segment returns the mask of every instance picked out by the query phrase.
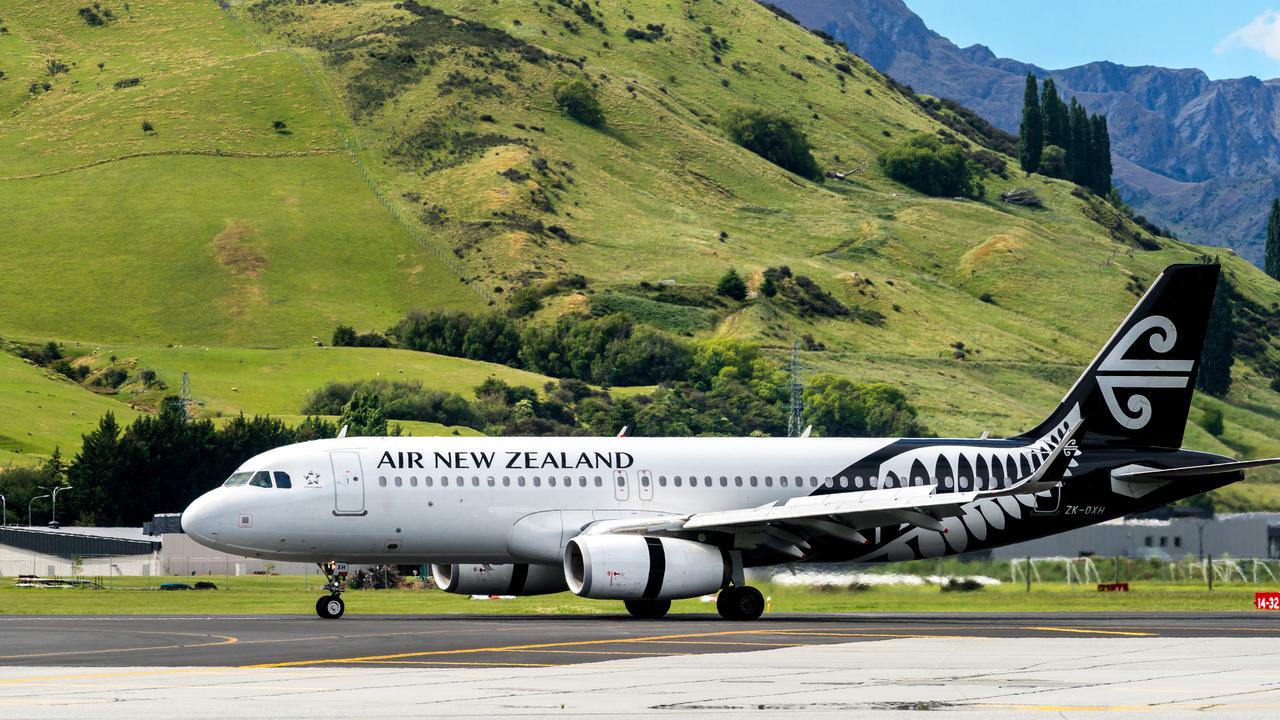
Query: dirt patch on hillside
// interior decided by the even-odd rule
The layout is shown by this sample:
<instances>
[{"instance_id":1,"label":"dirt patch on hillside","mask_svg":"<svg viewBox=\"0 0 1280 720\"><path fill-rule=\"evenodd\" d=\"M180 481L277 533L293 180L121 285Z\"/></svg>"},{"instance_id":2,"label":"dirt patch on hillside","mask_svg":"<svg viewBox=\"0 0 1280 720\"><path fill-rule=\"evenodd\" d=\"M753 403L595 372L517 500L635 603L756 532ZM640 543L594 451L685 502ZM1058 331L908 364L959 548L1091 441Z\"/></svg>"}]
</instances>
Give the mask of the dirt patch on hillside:
<instances>
[{"instance_id":1,"label":"dirt patch on hillside","mask_svg":"<svg viewBox=\"0 0 1280 720\"><path fill-rule=\"evenodd\" d=\"M267 261L262 252L251 244L257 230L248 222L240 219L227 219L225 229L213 238L213 245L217 262L235 279L233 291L220 302L234 318L241 318L251 306L259 306L265 304L265 296L259 280Z\"/></svg>"},{"instance_id":2,"label":"dirt patch on hillside","mask_svg":"<svg viewBox=\"0 0 1280 720\"><path fill-rule=\"evenodd\" d=\"M256 232L252 225L241 219L228 219L224 230L214 238L213 243L217 258L220 264L234 275L257 278L266 263L266 257L247 242Z\"/></svg>"},{"instance_id":3,"label":"dirt patch on hillside","mask_svg":"<svg viewBox=\"0 0 1280 720\"><path fill-rule=\"evenodd\" d=\"M1020 259L1023 255L1022 251L1025 246L1024 242L1011 234L996 234L968 251L961 258L959 264L961 270L972 272L976 271L992 262L1004 262Z\"/></svg>"}]
</instances>

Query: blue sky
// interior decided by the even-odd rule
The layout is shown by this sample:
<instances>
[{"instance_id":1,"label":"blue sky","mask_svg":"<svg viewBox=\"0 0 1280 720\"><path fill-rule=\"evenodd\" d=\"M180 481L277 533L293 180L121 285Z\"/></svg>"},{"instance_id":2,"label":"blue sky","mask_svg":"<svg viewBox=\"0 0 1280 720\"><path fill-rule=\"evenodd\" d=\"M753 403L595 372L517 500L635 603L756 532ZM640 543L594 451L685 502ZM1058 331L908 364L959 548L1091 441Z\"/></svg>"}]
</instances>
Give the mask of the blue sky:
<instances>
[{"instance_id":1,"label":"blue sky","mask_svg":"<svg viewBox=\"0 0 1280 720\"><path fill-rule=\"evenodd\" d=\"M908 6L934 30L962 47L978 42L990 47L997 55L1056 69L1104 59L1127 65L1151 65L1201 68L1213 79L1253 76L1265 79L1280 77L1280 0L1072 0L1053 2L1036 0L905 0Z\"/></svg>"}]
</instances>

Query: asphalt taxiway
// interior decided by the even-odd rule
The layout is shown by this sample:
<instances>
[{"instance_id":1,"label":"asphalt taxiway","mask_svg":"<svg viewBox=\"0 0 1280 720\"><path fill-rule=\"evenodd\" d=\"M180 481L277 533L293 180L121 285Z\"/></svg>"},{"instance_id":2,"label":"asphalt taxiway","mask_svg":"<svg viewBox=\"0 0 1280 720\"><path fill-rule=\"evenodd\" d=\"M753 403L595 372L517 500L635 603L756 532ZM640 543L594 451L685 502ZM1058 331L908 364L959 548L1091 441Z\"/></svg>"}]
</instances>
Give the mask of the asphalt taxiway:
<instances>
[{"instance_id":1,"label":"asphalt taxiway","mask_svg":"<svg viewBox=\"0 0 1280 720\"><path fill-rule=\"evenodd\" d=\"M710 615L674 615L659 621L640 621L624 616L352 616L324 621L313 616L0 616L0 666L175 666L283 667L400 665L404 666L532 667L593 662L622 658L737 652L817 645L907 639L954 640L996 638L1033 640L1064 637L1125 638L1274 638L1280 645L1280 619L1264 614L1177 615L1162 614L1039 614L773 615L748 623L727 622Z\"/></svg>"},{"instance_id":2,"label":"asphalt taxiway","mask_svg":"<svg viewBox=\"0 0 1280 720\"><path fill-rule=\"evenodd\" d=\"M827 718L899 717L916 711L955 712L971 717L1193 717L1272 718L1280 715L1280 618L1261 614L1034 614L770 616L753 623L727 623L706 615L676 616L657 622L598 616L351 616L332 622L310 617L0 616L0 717L107 718L174 717L192 718L443 717L611 717L714 718L732 716Z\"/></svg>"}]
</instances>

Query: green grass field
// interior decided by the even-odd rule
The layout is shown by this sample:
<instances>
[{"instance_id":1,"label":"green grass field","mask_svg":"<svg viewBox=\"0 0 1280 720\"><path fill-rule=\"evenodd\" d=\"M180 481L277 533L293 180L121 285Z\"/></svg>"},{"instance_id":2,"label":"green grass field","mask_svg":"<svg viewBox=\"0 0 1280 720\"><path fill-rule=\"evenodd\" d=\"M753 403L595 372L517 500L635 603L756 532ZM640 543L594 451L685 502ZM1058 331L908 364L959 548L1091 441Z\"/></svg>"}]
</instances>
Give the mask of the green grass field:
<instances>
[{"instance_id":1,"label":"green grass field","mask_svg":"<svg viewBox=\"0 0 1280 720\"><path fill-rule=\"evenodd\" d=\"M1253 612L1253 592L1275 587L1231 584L1217 586L1211 593L1201 585L1137 581L1128 593L1102 593L1093 588L1061 583L1037 583L1029 594L1021 584L1005 584L973 593L942 592L935 586L879 588L855 592L827 592L768 584L758 585L768 598L770 611L805 613L844 612L894 613L899 612L1238 612ZM0 614L310 614L323 582L318 574L307 577L207 577L220 587L215 591L162 591L155 589L161 582L194 582L191 577L141 578L111 578L112 590L14 589L10 578L0 578ZM584 600L567 593L505 600L475 600L434 590L397 589L349 591L344 595L349 614L511 614L626 613L621 602ZM714 604L695 599L673 602L672 613L715 613Z\"/></svg>"}]
</instances>

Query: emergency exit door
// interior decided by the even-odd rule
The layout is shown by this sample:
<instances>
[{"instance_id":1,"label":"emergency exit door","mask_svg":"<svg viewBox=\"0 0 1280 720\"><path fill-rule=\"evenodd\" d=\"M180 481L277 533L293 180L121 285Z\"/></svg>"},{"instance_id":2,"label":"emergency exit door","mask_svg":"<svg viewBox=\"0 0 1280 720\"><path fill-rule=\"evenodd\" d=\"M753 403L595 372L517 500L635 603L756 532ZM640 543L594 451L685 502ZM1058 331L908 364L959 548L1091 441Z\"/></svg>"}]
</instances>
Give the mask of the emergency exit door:
<instances>
[{"instance_id":1,"label":"emergency exit door","mask_svg":"<svg viewBox=\"0 0 1280 720\"><path fill-rule=\"evenodd\" d=\"M620 501L626 501L629 497L629 482L628 473L624 470L615 470L614 475L614 482L615 500Z\"/></svg>"},{"instance_id":2,"label":"emergency exit door","mask_svg":"<svg viewBox=\"0 0 1280 720\"><path fill-rule=\"evenodd\" d=\"M365 515L364 479L362 472L359 454L355 452L331 452L331 459L334 481L335 502L334 515Z\"/></svg>"}]
</instances>

